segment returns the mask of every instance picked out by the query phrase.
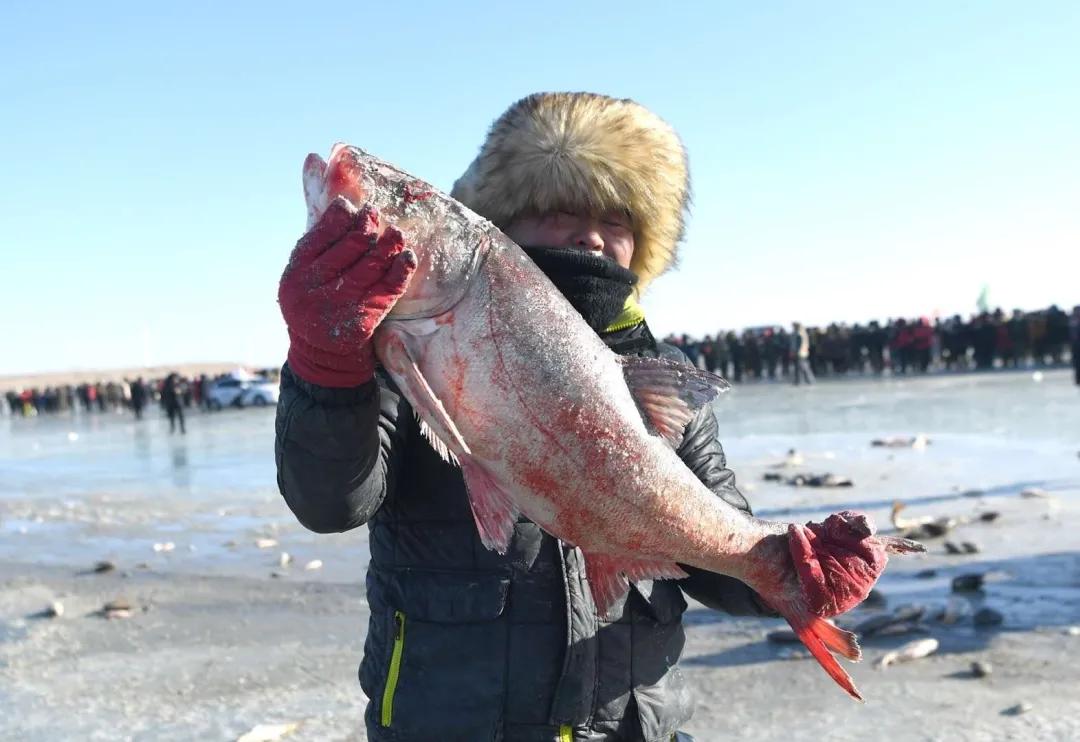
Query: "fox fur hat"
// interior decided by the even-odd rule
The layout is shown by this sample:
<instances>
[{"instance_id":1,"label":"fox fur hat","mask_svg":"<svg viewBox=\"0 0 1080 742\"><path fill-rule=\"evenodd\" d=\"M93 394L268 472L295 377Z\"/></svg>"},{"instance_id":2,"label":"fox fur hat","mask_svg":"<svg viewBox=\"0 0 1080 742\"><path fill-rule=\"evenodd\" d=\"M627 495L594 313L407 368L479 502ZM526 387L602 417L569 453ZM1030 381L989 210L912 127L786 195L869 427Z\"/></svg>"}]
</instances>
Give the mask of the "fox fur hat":
<instances>
[{"instance_id":1,"label":"fox fur hat","mask_svg":"<svg viewBox=\"0 0 1080 742\"><path fill-rule=\"evenodd\" d=\"M537 93L516 102L493 124L477 157L455 184L450 195L503 229L519 216L562 210L600 214L613 210L628 211L634 225L635 247L630 268L638 277L638 292L675 262L677 247L683 236L690 198L690 184L686 151L674 128L637 102L589 93Z\"/></svg>"}]
</instances>

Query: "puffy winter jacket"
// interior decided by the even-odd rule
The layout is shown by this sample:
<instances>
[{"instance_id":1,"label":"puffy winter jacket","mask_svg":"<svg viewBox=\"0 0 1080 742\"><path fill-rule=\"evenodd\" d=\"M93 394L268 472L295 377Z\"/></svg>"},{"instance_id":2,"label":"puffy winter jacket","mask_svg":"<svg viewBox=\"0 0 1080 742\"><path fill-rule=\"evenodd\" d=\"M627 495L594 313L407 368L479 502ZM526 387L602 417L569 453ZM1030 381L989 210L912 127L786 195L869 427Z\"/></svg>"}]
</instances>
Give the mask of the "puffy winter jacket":
<instances>
[{"instance_id":1,"label":"puffy winter jacket","mask_svg":"<svg viewBox=\"0 0 1080 742\"><path fill-rule=\"evenodd\" d=\"M667 740L691 714L691 701L677 665L685 640L680 618L687 607L682 590L711 607L734 614L755 615L765 611L749 587L732 578L689 568L690 577L681 581L638 582L607 619L598 617L585 579L582 553L521 518L505 556L485 549L478 538L461 473L439 457L422 436L411 407L385 376L354 390L315 387L294 376L286 365L282 372L276 444L279 489L300 522L316 532L339 532L369 524L371 557L366 586L371 615L359 676L369 702L366 713L369 740L555 742L567 740ZM677 454L713 492L734 506L749 512L718 441L716 415L706 406L689 425ZM657 343L644 323L603 337L615 353L686 359L676 348Z\"/></svg>"}]
</instances>

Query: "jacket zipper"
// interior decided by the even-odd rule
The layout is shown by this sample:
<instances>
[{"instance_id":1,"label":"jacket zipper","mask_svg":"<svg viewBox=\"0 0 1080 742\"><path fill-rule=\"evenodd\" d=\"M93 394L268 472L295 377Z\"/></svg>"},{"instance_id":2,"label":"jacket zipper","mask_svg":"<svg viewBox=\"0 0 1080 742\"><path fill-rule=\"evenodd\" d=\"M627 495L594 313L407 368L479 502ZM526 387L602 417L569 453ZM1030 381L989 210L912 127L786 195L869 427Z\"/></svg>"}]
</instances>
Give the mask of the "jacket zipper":
<instances>
[{"instance_id":1,"label":"jacket zipper","mask_svg":"<svg viewBox=\"0 0 1080 742\"><path fill-rule=\"evenodd\" d=\"M394 615L395 631L392 655L382 698L380 723L384 727L390 727L392 721L394 696L399 678L401 662L403 652L405 632L405 614L400 611L395 611Z\"/></svg>"}]
</instances>

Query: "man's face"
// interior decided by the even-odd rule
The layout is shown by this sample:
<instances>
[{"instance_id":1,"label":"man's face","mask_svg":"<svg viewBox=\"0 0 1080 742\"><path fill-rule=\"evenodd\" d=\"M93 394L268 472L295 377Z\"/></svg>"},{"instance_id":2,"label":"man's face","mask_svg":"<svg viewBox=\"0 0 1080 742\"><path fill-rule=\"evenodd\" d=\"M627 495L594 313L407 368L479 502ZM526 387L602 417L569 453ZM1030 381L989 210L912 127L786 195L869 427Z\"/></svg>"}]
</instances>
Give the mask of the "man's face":
<instances>
[{"instance_id":1,"label":"man's face","mask_svg":"<svg viewBox=\"0 0 1080 742\"><path fill-rule=\"evenodd\" d=\"M532 216L519 217L507 227L506 234L520 245L584 250L594 255L606 257L624 268L629 268L634 249L633 227L629 216L621 212L612 212L598 216L559 211Z\"/></svg>"}]
</instances>

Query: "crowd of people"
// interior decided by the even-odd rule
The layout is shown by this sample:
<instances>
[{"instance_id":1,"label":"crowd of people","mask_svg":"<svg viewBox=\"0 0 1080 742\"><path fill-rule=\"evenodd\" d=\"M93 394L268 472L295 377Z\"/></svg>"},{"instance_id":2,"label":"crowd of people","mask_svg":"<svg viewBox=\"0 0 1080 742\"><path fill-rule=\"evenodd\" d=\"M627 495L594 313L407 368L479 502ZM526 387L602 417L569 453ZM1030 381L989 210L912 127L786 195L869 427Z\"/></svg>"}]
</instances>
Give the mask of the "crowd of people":
<instances>
[{"instance_id":1,"label":"crowd of people","mask_svg":"<svg viewBox=\"0 0 1080 742\"><path fill-rule=\"evenodd\" d=\"M770 326L720 332L697 341L686 335L669 337L664 340L680 347L696 365L736 382L751 380L784 380L813 382L814 377L872 373L917 374L933 371L960 371L1055 366L1071 359L1080 385L1080 306L1074 307L1070 316L1054 305L1046 309L1028 312L1016 310L1009 316L1000 309L975 315L965 321L959 316L931 321L926 318L849 325L838 322L823 328L794 325L791 330ZM226 375L189 377L173 374L159 379L136 379L6 390L7 411L13 416L30 416L71 411L90 413L130 410L140 419L146 406L159 403L172 422L183 427L182 410L193 407L206 409L208 386Z\"/></svg>"},{"instance_id":2,"label":"crowd of people","mask_svg":"<svg viewBox=\"0 0 1080 742\"><path fill-rule=\"evenodd\" d=\"M965 320L958 315L947 319L900 319L851 325L836 323L823 327L800 328L797 322L791 330L773 326L725 331L695 341L686 335L669 337L665 340L680 347L696 365L735 381L779 379L812 381L814 376L838 376L869 373L920 374L932 371L962 371L1051 366L1065 363L1071 356L1080 385L1080 306L1074 307L1071 316L1056 306L1036 311L984 312ZM807 362L811 374L799 373L801 354Z\"/></svg>"},{"instance_id":3,"label":"crowd of people","mask_svg":"<svg viewBox=\"0 0 1080 742\"><path fill-rule=\"evenodd\" d=\"M205 375L190 380L173 373L160 379L144 380L141 376L130 380L48 386L41 389L35 387L6 391L5 396L9 411L14 416L28 416L73 411L106 413L129 409L140 419L147 405L158 403L164 407L173 396L181 407L200 406L204 401L203 391L210 382Z\"/></svg>"},{"instance_id":4,"label":"crowd of people","mask_svg":"<svg viewBox=\"0 0 1080 742\"><path fill-rule=\"evenodd\" d=\"M175 430L178 423L180 431L184 432L184 410L192 408L210 409L210 403L207 393L213 384L228 377L227 373L212 377L205 374L193 377L171 373L161 378L146 379L140 377L118 381L98 381L93 383L67 384L6 390L4 394L7 412L13 417L31 417L39 415L72 412L86 414L130 411L137 419L141 419L147 407L158 404L170 420L170 430ZM267 376L276 376L276 371L270 371Z\"/></svg>"}]
</instances>

